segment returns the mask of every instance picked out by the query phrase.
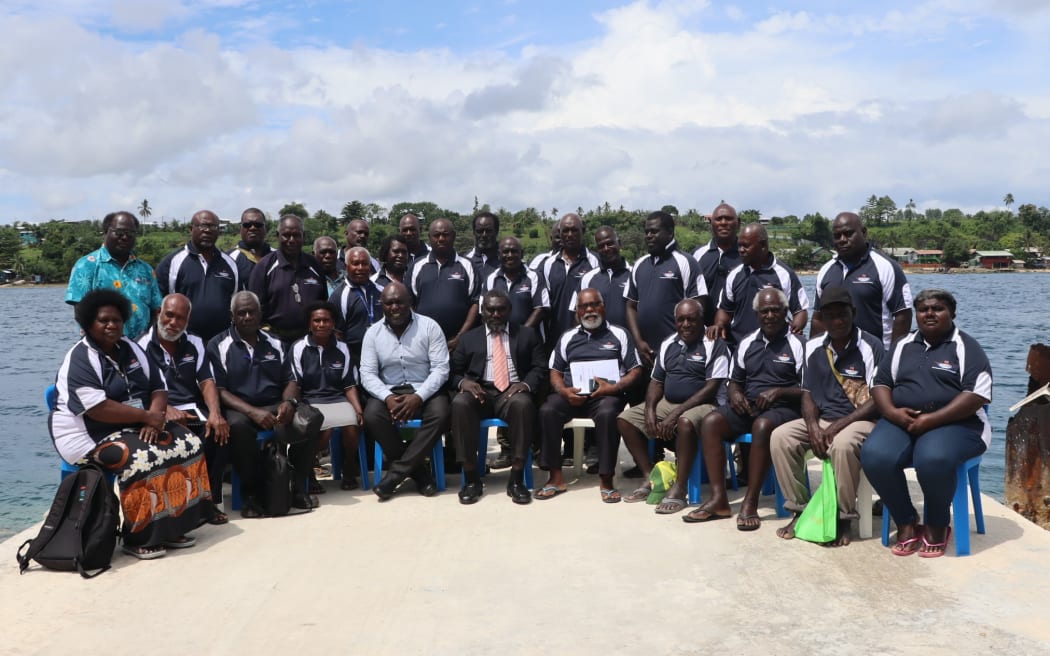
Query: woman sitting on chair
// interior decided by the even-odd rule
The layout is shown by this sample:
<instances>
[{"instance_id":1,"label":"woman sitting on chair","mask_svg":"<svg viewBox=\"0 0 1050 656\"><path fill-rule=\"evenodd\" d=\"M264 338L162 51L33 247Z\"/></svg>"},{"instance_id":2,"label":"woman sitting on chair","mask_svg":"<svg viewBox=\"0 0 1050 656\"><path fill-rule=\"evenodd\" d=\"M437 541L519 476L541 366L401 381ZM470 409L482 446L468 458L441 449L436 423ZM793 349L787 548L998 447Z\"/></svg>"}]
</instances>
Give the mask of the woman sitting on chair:
<instances>
[{"instance_id":1,"label":"woman sitting on chair","mask_svg":"<svg viewBox=\"0 0 1050 656\"><path fill-rule=\"evenodd\" d=\"M894 343L880 365L871 393L882 417L861 448L861 463L865 474L898 527L897 538L891 552L902 557L918 552L920 557L942 557L950 535L950 507L957 482L956 470L960 464L985 452L991 440L991 428L984 406L992 400L992 373L988 359L978 342L955 326L956 300L947 290L928 289L919 293L914 301L918 330ZM914 467L924 496L925 526L919 524L903 470L907 467Z\"/></svg>"},{"instance_id":2,"label":"woman sitting on chair","mask_svg":"<svg viewBox=\"0 0 1050 656\"><path fill-rule=\"evenodd\" d=\"M76 320L86 335L67 352L56 379L57 403L48 423L57 452L67 463L78 464L95 463L118 477L123 521L123 551L143 560L164 556L167 548L185 548L195 545L195 539L186 535L207 519L212 506L209 481L200 438L179 425L165 422L167 391L160 371L150 365L147 356L137 344L123 336L123 324L131 315L131 302L117 290L101 289L88 292L76 306Z\"/></svg>"},{"instance_id":3,"label":"woman sitting on chair","mask_svg":"<svg viewBox=\"0 0 1050 656\"><path fill-rule=\"evenodd\" d=\"M336 338L335 331L336 307L328 302L313 302L305 308L309 333L291 346L291 368L303 400L321 412L324 418L318 440L318 449L327 443L332 429L340 426L343 452L341 489L346 490L356 489L357 485L354 469L350 464L358 446L359 425L363 412L356 385L354 370L356 365L346 344ZM325 491L315 477L311 476L310 494L319 494Z\"/></svg>"}]
</instances>

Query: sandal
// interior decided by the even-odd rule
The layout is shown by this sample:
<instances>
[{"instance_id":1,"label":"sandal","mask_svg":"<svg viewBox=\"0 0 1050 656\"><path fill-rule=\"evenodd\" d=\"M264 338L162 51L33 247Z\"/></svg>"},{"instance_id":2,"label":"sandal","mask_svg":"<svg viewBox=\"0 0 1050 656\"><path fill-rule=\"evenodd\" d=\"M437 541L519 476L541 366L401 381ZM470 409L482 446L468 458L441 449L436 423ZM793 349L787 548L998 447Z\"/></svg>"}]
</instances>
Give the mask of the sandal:
<instances>
[{"instance_id":1,"label":"sandal","mask_svg":"<svg viewBox=\"0 0 1050 656\"><path fill-rule=\"evenodd\" d=\"M167 554L164 546L154 546L150 547L144 546L134 547L123 544L122 549L123 552L140 560L150 560L160 558Z\"/></svg>"},{"instance_id":2,"label":"sandal","mask_svg":"<svg viewBox=\"0 0 1050 656\"><path fill-rule=\"evenodd\" d=\"M229 518L227 514L221 511L216 510L214 515L207 522L208 524L215 525L223 525L229 523Z\"/></svg>"},{"instance_id":3,"label":"sandal","mask_svg":"<svg viewBox=\"0 0 1050 656\"><path fill-rule=\"evenodd\" d=\"M652 490L650 485L647 484L636 489L629 494L622 500L627 503L633 503L646 501Z\"/></svg>"},{"instance_id":4,"label":"sandal","mask_svg":"<svg viewBox=\"0 0 1050 656\"><path fill-rule=\"evenodd\" d=\"M951 527L949 526L946 530L945 536L943 541L938 543L933 543L929 542L924 531L921 539L924 547L936 549L935 551L918 551L918 546L916 549L920 558L937 558L943 556L946 551L946 546L951 536Z\"/></svg>"},{"instance_id":5,"label":"sandal","mask_svg":"<svg viewBox=\"0 0 1050 656\"><path fill-rule=\"evenodd\" d=\"M896 556L908 556L917 552L920 546L920 542L924 537L925 531L923 525L916 525L913 537L905 540L898 539L896 543L891 547L891 553Z\"/></svg>"},{"instance_id":6,"label":"sandal","mask_svg":"<svg viewBox=\"0 0 1050 656\"><path fill-rule=\"evenodd\" d=\"M182 549L194 547L196 543L196 538L187 535L183 535L169 541L163 541L162 543L164 547L174 549Z\"/></svg>"},{"instance_id":7,"label":"sandal","mask_svg":"<svg viewBox=\"0 0 1050 656\"><path fill-rule=\"evenodd\" d=\"M541 489L536 491L533 495L536 500L547 500L568 491L567 487L560 488L553 485L544 485Z\"/></svg>"},{"instance_id":8,"label":"sandal","mask_svg":"<svg viewBox=\"0 0 1050 656\"><path fill-rule=\"evenodd\" d=\"M622 499L620 492L616 489L608 489L600 488L601 498L604 503L619 503Z\"/></svg>"},{"instance_id":9,"label":"sandal","mask_svg":"<svg viewBox=\"0 0 1050 656\"><path fill-rule=\"evenodd\" d=\"M686 501L683 499L665 496L661 503L656 507L654 511L656 514L667 515L674 514L680 511L686 507Z\"/></svg>"}]
</instances>

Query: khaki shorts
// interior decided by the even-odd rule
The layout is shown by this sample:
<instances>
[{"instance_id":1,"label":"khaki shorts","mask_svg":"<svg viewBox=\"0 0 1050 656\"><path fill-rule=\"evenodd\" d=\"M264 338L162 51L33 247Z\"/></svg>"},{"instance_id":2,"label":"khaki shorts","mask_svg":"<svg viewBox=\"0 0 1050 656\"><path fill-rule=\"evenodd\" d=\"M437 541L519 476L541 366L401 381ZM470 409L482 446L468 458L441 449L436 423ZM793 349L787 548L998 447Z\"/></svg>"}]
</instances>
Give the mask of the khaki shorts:
<instances>
[{"instance_id":1,"label":"khaki shorts","mask_svg":"<svg viewBox=\"0 0 1050 656\"><path fill-rule=\"evenodd\" d=\"M623 411L618 417L634 426L644 434L646 433L645 418L645 404L639 404ZM701 404L684 412L681 417L691 421L698 432L702 421L705 416L716 409L716 406L709 404ZM661 399L656 406L656 416L658 421L663 421L679 404L669 402L665 399Z\"/></svg>"}]
</instances>

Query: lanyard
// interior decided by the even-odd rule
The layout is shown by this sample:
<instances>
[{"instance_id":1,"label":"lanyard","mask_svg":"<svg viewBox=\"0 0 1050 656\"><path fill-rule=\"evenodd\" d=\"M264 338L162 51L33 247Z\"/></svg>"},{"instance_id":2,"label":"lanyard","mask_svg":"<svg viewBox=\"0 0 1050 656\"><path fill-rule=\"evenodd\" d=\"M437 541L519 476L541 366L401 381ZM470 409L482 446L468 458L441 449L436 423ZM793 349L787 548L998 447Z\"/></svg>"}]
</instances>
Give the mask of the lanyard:
<instances>
[{"instance_id":1,"label":"lanyard","mask_svg":"<svg viewBox=\"0 0 1050 656\"><path fill-rule=\"evenodd\" d=\"M369 318L369 326L374 322L374 309L367 292L360 287L354 286L352 288L361 300L365 307L365 309Z\"/></svg>"}]
</instances>

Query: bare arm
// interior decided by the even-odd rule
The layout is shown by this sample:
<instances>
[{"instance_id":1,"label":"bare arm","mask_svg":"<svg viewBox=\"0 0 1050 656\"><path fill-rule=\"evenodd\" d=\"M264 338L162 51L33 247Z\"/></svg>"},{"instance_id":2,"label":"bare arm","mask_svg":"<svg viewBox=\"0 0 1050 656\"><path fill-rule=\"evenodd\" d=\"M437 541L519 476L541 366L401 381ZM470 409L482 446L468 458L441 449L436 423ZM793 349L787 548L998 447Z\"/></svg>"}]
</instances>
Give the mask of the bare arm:
<instances>
[{"instance_id":1,"label":"bare arm","mask_svg":"<svg viewBox=\"0 0 1050 656\"><path fill-rule=\"evenodd\" d=\"M639 353L646 367L651 368L653 364L653 350L649 344L642 338L638 322L638 301L628 299L626 303L626 317L627 327L630 332Z\"/></svg>"},{"instance_id":2,"label":"bare arm","mask_svg":"<svg viewBox=\"0 0 1050 656\"><path fill-rule=\"evenodd\" d=\"M913 318L913 312L910 308L901 311L894 315L893 320L891 334L891 341L894 341L910 332Z\"/></svg>"}]
</instances>

